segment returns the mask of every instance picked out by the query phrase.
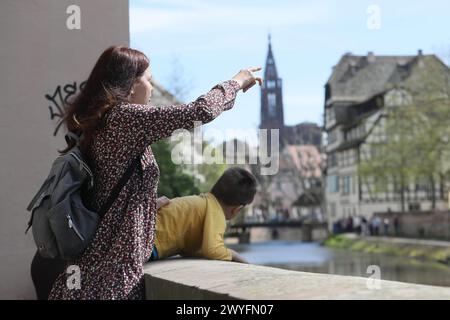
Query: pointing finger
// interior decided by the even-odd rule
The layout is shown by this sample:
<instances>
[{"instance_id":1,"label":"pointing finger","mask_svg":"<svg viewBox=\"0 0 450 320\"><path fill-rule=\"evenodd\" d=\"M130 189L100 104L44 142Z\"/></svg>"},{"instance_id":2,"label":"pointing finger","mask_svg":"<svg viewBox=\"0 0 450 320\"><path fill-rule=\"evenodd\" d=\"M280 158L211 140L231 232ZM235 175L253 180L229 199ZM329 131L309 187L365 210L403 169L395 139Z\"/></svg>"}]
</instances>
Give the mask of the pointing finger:
<instances>
[{"instance_id":1,"label":"pointing finger","mask_svg":"<svg viewBox=\"0 0 450 320\"><path fill-rule=\"evenodd\" d=\"M259 71L263 68L261 67L252 67L248 69L250 72L254 72Z\"/></svg>"}]
</instances>

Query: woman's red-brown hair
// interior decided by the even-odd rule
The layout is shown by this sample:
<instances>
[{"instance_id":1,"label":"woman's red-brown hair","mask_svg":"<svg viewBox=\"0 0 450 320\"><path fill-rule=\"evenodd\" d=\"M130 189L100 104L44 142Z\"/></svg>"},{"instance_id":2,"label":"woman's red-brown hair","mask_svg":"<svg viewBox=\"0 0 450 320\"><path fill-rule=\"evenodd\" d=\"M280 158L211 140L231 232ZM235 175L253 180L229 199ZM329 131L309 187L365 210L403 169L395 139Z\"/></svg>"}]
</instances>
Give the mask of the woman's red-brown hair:
<instances>
[{"instance_id":1,"label":"woman's red-brown hair","mask_svg":"<svg viewBox=\"0 0 450 320\"><path fill-rule=\"evenodd\" d=\"M149 65L149 60L142 52L123 46L112 46L105 50L100 56L87 80L85 85L78 95L70 102L65 107L61 122L65 124L68 131L79 133L83 131L84 137L80 144L82 152L86 154L87 148L91 142L93 134L102 126L105 113L117 104L123 102L129 102L131 89L136 79L142 76ZM65 153L71 149L76 143L72 140L64 150L57 152Z\"/></svg>"}]
</instances>

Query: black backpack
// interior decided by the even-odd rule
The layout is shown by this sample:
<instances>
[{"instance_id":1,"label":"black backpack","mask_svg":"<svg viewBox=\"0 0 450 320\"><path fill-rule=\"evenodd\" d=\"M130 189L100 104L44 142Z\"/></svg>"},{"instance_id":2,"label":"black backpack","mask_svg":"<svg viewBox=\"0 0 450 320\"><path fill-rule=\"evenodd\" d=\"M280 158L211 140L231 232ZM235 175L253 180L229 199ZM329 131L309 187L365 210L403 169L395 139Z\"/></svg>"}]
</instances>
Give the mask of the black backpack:
<instances>
[{"instance_id":1,"label":"black backpack","mask_svg":"<svg viewBox=\"0 0 450 320\"><path fill-rule=\"evenodd\" d=\"M101 219L110 207L130 177L139 162L140 156L133 161L112 191L106 202L102 206L99 212L94 212L86 207L82 198L82 189L92 190L94 183L94 177L80 150L80 142L84 135L79 136L69 131L64 137L69 144L71 137L78 143L66 153L59 156L54 161L49 174L41 187L26 209L31 212L31 217L28 223L28 227L25 233L33 226L32 230L34 239L40 255L45 258L57 258L67 260L74 260L82 254L94 236Z\"/></svg>"}]
</instances>

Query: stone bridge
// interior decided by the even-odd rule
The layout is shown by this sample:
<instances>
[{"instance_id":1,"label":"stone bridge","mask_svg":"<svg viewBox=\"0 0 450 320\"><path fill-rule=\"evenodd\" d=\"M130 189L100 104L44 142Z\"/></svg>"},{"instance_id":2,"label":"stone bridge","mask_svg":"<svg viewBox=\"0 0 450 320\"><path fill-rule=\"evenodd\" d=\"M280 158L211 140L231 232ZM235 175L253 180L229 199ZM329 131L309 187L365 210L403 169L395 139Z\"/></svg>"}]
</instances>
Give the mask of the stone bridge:
<instances>
[{"instance_id":1,"label":"stone bridge","mask_svg":"<svg viewBox=\"0 0 450 320\"><path fill-rule=\"evenodd\" d=\"M327 222L319 222L297 221L271 221L269 222L248 222L236 223L229 226L229 231L225 233L225 237L234 237L239 239L239 243L250 243L250 234L249 230L252 228L267 228L271 229L274 233L278 232L280 228L296 228L301 230L301 242L309 242L314 241L313 230L324 230L328 236L328 226ZM274 235L273 238L277 238Z\"/></svg>"}]
</instances>

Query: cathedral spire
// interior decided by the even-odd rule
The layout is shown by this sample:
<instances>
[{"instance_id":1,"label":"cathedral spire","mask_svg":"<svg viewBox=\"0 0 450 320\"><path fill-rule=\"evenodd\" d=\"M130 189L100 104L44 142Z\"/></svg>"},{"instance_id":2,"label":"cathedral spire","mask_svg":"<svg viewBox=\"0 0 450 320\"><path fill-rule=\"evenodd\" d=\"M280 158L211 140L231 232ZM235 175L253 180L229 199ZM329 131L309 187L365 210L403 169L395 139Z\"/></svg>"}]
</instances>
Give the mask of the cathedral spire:
<instances>
[{"instance_id":1,"label":"cathedral spire","mask_svg":"<svg viewBox=\"0 0 450 320\"><path fill-rule=\"evenodd\" d=\"M277 72L274 57L272 50L271 38L271 34L269 31L268 36L268 51L266 60L265 73L265 78L268 79L278 79Z\"/></svg>"},{"instance_id":2,"label":"cathedral spire","mask_svg":"<svg viewBox=\"0 0 450 320\"><path fill-rule=\"evenodd\" d=\"M261 119L260 128L271 129L278 129L283 130L284 126L282 91L282 80L278 76L273 53L272 49L271 34L269 31L268 36L268 49L264 73L264 82L261 88Z\"/></svg>"}]
</instances>

